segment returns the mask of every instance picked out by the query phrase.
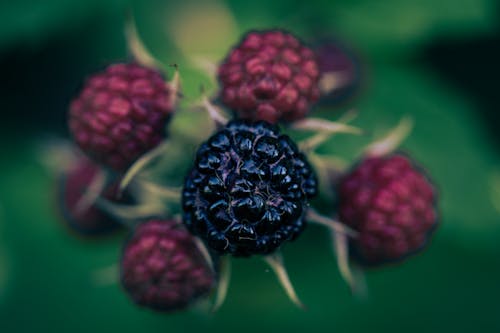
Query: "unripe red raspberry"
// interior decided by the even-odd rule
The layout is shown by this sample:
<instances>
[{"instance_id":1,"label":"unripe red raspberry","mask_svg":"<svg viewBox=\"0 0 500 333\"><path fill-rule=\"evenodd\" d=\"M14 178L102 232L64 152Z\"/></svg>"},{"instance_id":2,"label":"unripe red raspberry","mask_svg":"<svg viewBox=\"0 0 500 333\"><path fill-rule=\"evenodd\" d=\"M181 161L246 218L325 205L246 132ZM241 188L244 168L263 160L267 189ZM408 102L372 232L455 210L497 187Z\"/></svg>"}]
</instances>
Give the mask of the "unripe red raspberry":
<instances>
[{"instance_id":1,"label":"unripe red raspberry","mask_svg":"<svg viewBox=\"0 0 500 333\"><path fill-rule=\"evenodd\" d=\"M361 85L361 73L362 69L359 61L353 52L334 39L326 39L316 44L314 48L317 58L319 71L324 85L323 89L327 89L321 94L320 103L331 104L340 103L354 94ZM329 75L334 82L325 78L325 75Z\"/></svg>"},{"instance_id":2,"label":"unripe red raspberry","mask_svg":"<svg viewBox=\"0 0 500 333\"><path fill-rule=\"evenodd\" d=\"M75 141L85 153L97 162L118 171L124 171L142 155L159 144L166 135L166 126L169 119L174 110L170 89L159 72L135 63L115 64L89 78L79 96L70 104L69 127Z\"/></svg>"},{"instance_id":3,"label":"unripe red raspberry","mask_svg":"<svg viewBox=\"0 0 500 333\"><path fill-rule=\"evenodd\" d=\"M124 248L121 264L121 281L124 288L136 304L160 311L170 311L181 310L210 292L216 283L216 277L202 253L194 242L194 238L184 227L173 220L162 220L152 219L138 226Z\"/></svg>"},{"instance_id":4,"label":"unripe red raspberry","mask_svg":"<svg viewBox=\"0 0 500 333\"><path fill-rule=\"evenodd\" d=\"M309 110L311 105L319 98L318 80L319 72L314 53L291 34L281 31L249 32L243 39L231 52L219 68L218 75L221 85L220 96L224 104L236 112L240 118L252 120L263 120L273 123L280 121L293 121L303 118Z\"/></svg>"},{"instance_id":5,"label":"unripe red raspberry","mask_svg":"<svg viewBox=\"0 0 500 333\"><path fill-rule=\"evenodd\" d=\"M94 203L89 206L82 209L79 205L89 186L95 179L98 175L100 167L85 157L80 157L72 168L62 177L59 189L59 202L65 221L72 229L80 234L87 235L101 235L109 233L117 229L120 225L115 219L99 208ZM105 199L114 202L129 203L134 201L126 191L118 201L117 197L117 182L106 184L102 194Z\"/></svg>"},{"instance_id":6,"label":"unripe red raspberry","mask_svg":"<svg viewBox=\"0 0 500 333\"><path fill-rule=\"evenodd\" d=\"M341 221L359 232L359 237L351 241L351 249L356 259L367 265L376 265L400 260L424 247L437 223L436 203L437 199L434 187L422 172L416 168L408 157L399 154L395 154L390 156L366 158L341 180L338 187L339 203L339 216Z\"/></svg>"}]
</instances>

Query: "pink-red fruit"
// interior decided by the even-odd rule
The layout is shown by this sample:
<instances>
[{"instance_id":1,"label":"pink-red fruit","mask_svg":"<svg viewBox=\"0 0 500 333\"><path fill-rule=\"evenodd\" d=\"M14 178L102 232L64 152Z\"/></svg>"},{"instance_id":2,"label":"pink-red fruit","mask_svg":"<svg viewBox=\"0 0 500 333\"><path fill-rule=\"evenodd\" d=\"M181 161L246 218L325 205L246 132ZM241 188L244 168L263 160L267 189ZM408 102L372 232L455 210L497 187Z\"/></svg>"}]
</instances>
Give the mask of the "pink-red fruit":
<instances>
[{"instance_id":1,"label":"pink-red fruit","mask_svg":"<svg viewBox=\"0 0 500 333\"><path fill-rule=\"evenodd\" d=\"M342 222L359 232L359 237L352 240L351 247L354 258L367 265L376 265L400 260L424 247L437 223L436 203L437 199L434 187L422 172L416 168L408 157L398 154L389 156L366 158L341 180L338 187L339 205L339 217Z\"/></svg>"},{"instance_id":2,"label":"pink-red fruit","mask_svg":"<svg viewBox=\"0 0 500 333\"><path fill-rule=\"evenodd\" d=\"M219 68L218 75L221 86L220 97L223 103L235 112L240 118L252 120L263 120L273 123L281 121L293 121L304 118L313 103L319 98L319 90L318 86L319 72L314 52L304 45L296 37L286 32L278 31L249 32L243 39L230 53Z\"/></svg>"},{"instance_id":3,"label":"pink-red fruit","mask_svg":"<svg viewBox=\"0 0 500 333\"><path fill-rule=\"evenodd\" d=\"M93 182L100 172L100 167L89 159L81 156L75 163L73 167L64 174L59 185L59 203L66 223L75 231L80 234L87 235L101 235L109 233L121 226L115 219L99 208L93 202L88 206L80 206L82 198L88 190L89 185ZM130 196L126 191L119 201L117 198L117 182L105 184L102 196L110 201L122 203L133 202Z\"/></svg>"},{"instance_id":4,"label":"pink-red fruit","mask_svg":"<svg viewBox=\"0 0 500 333\"><path fill-rule=\"evenodd\" d=\"M79 96L71 103L69 117L69 127L74 140L86 154L97 162L103 165L120 172L124 171L142 155L159 144L166 135L166 125L174 109L171 90L158 71L134 63L110 65L107 69L88 78Z\"/></svg>"},{"instance_id":5,"label":"pink-red fruit","mask_svg":"<svg viewBox=\"0 0 500 333\"><path fill-rule=\"evenodd\" d=\"M195 243L193 237L184 227L173 220L157 220L153 219L138 226L124 248L121 266L121 281L124 288L136 304L160 311L170 311L181 310L210 292L216 283L216 278L206 259Z\"/></svg>"},{"instance_id":6,"label":"pink-red fruit","mask_svg":"<svg viewBox=\"0 0 500 333\"><path fill-rule=\"evenodd\" d=\"M318 43L314 48L316 54L321 77L324 78L327 74L333 79L339 82L330 87L326 84L324 88L332 89L323 91L319 102L328 105L332 105L340 103L344 101L356 93L361 86L362 76L362 67L359 60L356 56L353 51L343 46L340 42L333 39L326 39Z\"/></svg>"}]
</instances>

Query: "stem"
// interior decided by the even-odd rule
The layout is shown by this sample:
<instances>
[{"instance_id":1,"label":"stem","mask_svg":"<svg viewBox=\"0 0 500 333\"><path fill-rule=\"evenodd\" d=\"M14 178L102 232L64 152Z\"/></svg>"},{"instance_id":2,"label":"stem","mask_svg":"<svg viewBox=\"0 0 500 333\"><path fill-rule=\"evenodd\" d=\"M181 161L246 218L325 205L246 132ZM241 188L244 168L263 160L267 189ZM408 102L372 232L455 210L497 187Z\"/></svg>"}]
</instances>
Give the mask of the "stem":
<instances>
[{"instance_id":1,"label":"stem","mask_svg":"<svg viewBox=\"0 0 500 333\"><path fill-rule=\"evenodd\" d=\"M211 255L210 254L208 249L204 243L197 237L194 237L194 241L196 246L203 256L205 260L209 266L212 271L212 272L216 273L216 269Z\"/></svg>"},{"instance_id":2,"label":"stem","mask_svg":"<svg viewBox=\"0 0 500 333\"><path fill-rule=\"evenodd\" d=\"M413 127L413 120L410 116L406 116L402 118L397 126L391 130L389 132L386 136L374 142L366 147L364 151L366 155L370 156L375 157L383 156L388 154L395 150L409 135Z\"/></svg>"},{"instance_id":3,"label":"stem","mask_svg":"<svg viewBox=\"0 0 500 333\"><path fill-rule=\"evenodd\" d=\"M79 214L85 211L95 203L104 189L106 185L108 177L108 173L103 169L99 168L99 169L92 179L89 185L81 197L78 201L75 207L76 214Z\"/></svg>"},{"instance_id":4,"label":"stem","mask_svg":"<svg viewBox=\"0 0 500 333\"><path fill-rule=\"evenodd\" d=\"M323 132L318 132L318 133L307 139L302 140L304 141L299 142L299 149L304 152L311 152L317 149L320 145L328 140L332 135L331 133Z\"/></svg>"},{"instance_id":5,"label":"stem","mask_svg":"<svg viewBox=\"0 0 500 333\"><path fill-rule=\"evenodd\" d=\"M351 80L351 76L349 71L337 71L327 72L322 74L319 83L319 87L322 94L326 95L330 93L347 85Z\"/></svg>"},{"instance_id":6,"label":"stem","mask_svg":"<svg viewBox=\"0 0 500 333\"><path fill-rule=\"evenodd\" d=\"M135 22L133 16L130 12L126 18L125 26L124 31L127 44L127 48L132 55L135 60L142 65L153 69L162 68L163 66L149 51L145 46L138 34Z\"/></svg>"},{"instance_id":7,"label":"stem","mask_svg":"<svg viewBox=\"0 0 500 333\"><path fill-rule=\"evenodd\" d=\"M176 188L159 185L145 180L141 180L137 183L147 191L168 201L178 203L181 199L182 188L174 187Z\"/></svg>"},{"instance_id":8,"label":"stem","mask_svg":"<svg viewBox=\"0 0 500 333\"><path fill-rule=\"evenodd\" d=\"M304 151L313 151L332 136L341 133L359 135L363 133L363 131L357 127L351 126L341 122L336 122L315 118L309 118L298 121L293 124L293 128L300 130L312 130L317 132L315 135L299 143L299 147Z\"/></svg>"},{"instance_id":9,"label":"stem","mask_svg":"<svg viewBox=\"0 0 500 333\"><path fill-rule=\"evenodd\" d=\"M342 277L347 283L352 291L355 290L355 285L353 275L350 268L349 263L348 247L348 243L346 235L332 231L331 232L332 242L335 255L340 273Z\"/></svg>"},{"instance_id":10,"label":"stem","mask_svg":"<svg viewBox=\"0 0 500 333\"><path fill-rule=\"evenodd\" d=\"M335 232L347 235L354 238L358 236L358 232L348 227L340 222L330 218L322 215L318 213L313 209L309 208L307 212L306 217L308 221L313 222L326 226L331 229Z\"/></svg>"},{"instance_id":11,"label":"stem","mask_svg":"<svg viewBox=\"0 0 500 333\"><path fill-rule=\"evenodd\" d=\"M228 120L223 114L221 110L210 102L208 98L209 97L203 96L202 103L203 106L208 113L211 119L215 122L217 126L225 126L228 121Z\"/></svg>"},{"instance_id":12,"label":"stem","mask_svg":"<svg viewBox=\"0 0 500 333\"><path fill-rule=\"evenodd\" d=\"M168 145L165 140L156 147L145 154L141 157L127 170L120 183L119 190L119 194L123 193L123 192L137 174L141 171L150 163L155 159L162 155L165 151Z\"/></svg>"},{"instance_id":13,"label":"stem","mask_svg":"<svg viewBox=\"0 0 500 333\"><path fill-rule=\"evenodd\" d=\"M231 263L229 257L222 257L220 267L220 277L218 283L215 299L214 303L212 307L212 312L216 312L223 304L227 296L228 289L231 277Z\"/></svg>"},{"instance_id":14,"label":"stem","mask_svg":"<svg viewBox=\"0 0 500 333\"><path fill-rule=\"evenodd\" d=\"M283 259L280 253L274 253L263 258L264 260L274 272L279 282L284 289L287 295L292 302L299 307L303 309L307 309L306 308L303 303L299 299L291 282L283 262Z\"/></svg>"},{"instance_id":15,"label":"stem","mask_svg":"<svg viewBox=\"0 0 500 333\"><path fill-rule=\"evenodd\" d=\"M172 105L176 105L178 100L182 95L180 91L181 90L180 85L180 77L179 70L177 65L172 65L175 69L174 75L172 79L168 84L167 82L167 86L170 90L170 98L172 102Z\"/></svg>"},{"instance_id":16,"label":"stem","mask_svg":"<svg viewBox=\"0 0 500 333\"><path fill-rule=\"evenodd\" d=\"M108 200L102 198L98 198L96 203L98 207L114 217L118 218L121 223L125 226L129 228L133 228L137 224L132 221L149 217L161 215L165 215L167 213L167 209L163 206L155 203L154 204L128 205L122 205L113 203Z\"/></svg>"},{"instance_id":17,"label":"stem","mask_svg":"<svg viewBox=\"0 0 500 333\"><path fill-rule=\"evenodd\" d=\"M346 170L347 162L343 160L338 158L328 157L322 155L318 155L314 152L310 152L307 156L311 164L312 164L318 175L320 190L328 197L332 199L334 198L334 189L330 184L335 183L336 179Z\"/></svg>"},{"instance_id":18,"label":"stem","mask_svg":"<svg viewBox=\"0 0 500 333\"><path fill-rule=\"evenodd\" d=\"M308 118L296 122L293 124L293 128L301 130L313 130L335 134L339 133L354 134L358 135L363 134L363 131L359 128L340 122L329 121L324 119L314 118Z\"/></svg>"},{"instance_id":19,"label":"stem","mask_svg":"<svg viewBox=\"0 0 500 333\"><path fill-rule=\"evenodd\" d=\"M338 268L343 279L348 285L352 293L358 297L362 297L366 296L367 292L366 284L363 270L359 266L353 265L352 268L349 262L348 240L346 235L338 233L332 231L331 234L333 249L337 262Z\"/></svg>"},{"instance_id":20,"label":"stem","mask_svg":"<svg viewBox=\"0 0 500 333\"><path fill-rule=\"evenodd\" d=\"M352 121L357 118L358 114L358 111L355 109L349 109L348 111L344 112L344 113L338 120L338 122L344 123L348 123Z\"/></svg>"},{"instance_id":21,"label":"stem","mask_svg":"<svg viewBox=\"0 0 500 333\"><path fill-rule=\"evenodd\" d=\"M312 152L307 155L311 163L318 169L323 170L326 172L330 172L341 173L345 171L348 165L347 161L341 158L331 156L319 155L313 152Z\"/></svg>"},{"instance_id":22,"label":"stem","mask_svg":"<svg viewBox=\"0 0 500 333\"><path fill-rule=\"evenodd\" d=\"M56 174L66 173L74 167L78 160L79 153L76 152L74 146L68 141L56 138L48 138L41 141L37 146L37 158L44 167L50 172Z\"/></svg>"}]
</instances>

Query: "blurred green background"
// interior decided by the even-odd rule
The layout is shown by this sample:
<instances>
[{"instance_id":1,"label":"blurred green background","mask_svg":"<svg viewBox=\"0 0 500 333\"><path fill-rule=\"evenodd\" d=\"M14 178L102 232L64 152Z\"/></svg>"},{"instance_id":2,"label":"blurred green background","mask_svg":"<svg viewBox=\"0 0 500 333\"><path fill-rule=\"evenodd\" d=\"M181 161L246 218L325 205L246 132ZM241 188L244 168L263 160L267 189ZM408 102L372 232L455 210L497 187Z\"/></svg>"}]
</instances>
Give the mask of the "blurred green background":
<instances>
[{"instance_id":1,"label":"blurred green background","mask_svg":"<svg viewBox=\"0 0 500 333\"><path fill-rule=\"evenodd\" d=\"M500 183L498 89L500 49L499 3L491 0L422 0L252 1L206 1L44 0L0 1L0 140L0 332L290 332L357 331L406 332L471 331L500 332ZM41 161L40 148L48 138L67 137L65 118L68 103L77 92L84 77L113 61L127 59L123 28L124 12L132 8L140 35L154 54L165 63L180 65L186 104L197 99L200 85L213 89L213 82L195 64L194 58L218 61L247 29L280 27L291 30L306 40L332 35L354 48L363 64L363 86L356 96L343 104L315 111L316 115L333 119L352 106L361 113L355 123L376 136L394 126L402 115L409 114L415 118L415 130L403 146L431 173L440 190L442 223L427 251L401 265L370 271L367 275L369 293L366 299L353 298L338 274L325 230L312 226L295 242L284 248L287 265L296 289L308 308L307 312L294 308L262 261L255 259L235 260L228 300L214 316L196 309L167 316L136 308L115 283L98 278L117 259L125 234L90 242L74 236L60 222L56 207L54 178ZM374 136L361 138L338 136L322 147L320 152L352 158ZM182 113L174 120L178 128L193 132L192 114Z\"/></svg>"}]
</instances>

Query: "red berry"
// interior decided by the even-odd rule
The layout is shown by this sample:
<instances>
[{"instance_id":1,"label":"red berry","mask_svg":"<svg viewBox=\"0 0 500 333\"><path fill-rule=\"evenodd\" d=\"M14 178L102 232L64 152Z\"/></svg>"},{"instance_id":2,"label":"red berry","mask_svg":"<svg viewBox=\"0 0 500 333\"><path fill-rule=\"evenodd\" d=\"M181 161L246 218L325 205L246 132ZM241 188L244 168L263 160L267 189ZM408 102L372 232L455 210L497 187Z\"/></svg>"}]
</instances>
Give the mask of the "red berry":
<instances>
[{"instance_id":1,"label":"red berry","mask_svg":"<svg viewBox=\"0 0 500 333\"><path fill-rule=\"evenodd\" d=\"M136 228L130 240L126 243L123 253L121 264L121 281L124 288L132 299L139 305L162 311L168 311L181 310L194 301L208 294L215 285L216 277L203 255L195 243L193 237L184 227L173 220L149 220Z\"/></svg>"},{"instance_id":2,"label":"red berry","mask_svg":"<svg viewBox=\"0 0 500 333\"><path fill-rule=\"evenodd\" d=\"M400 260L424 247L426 242L437 223L436 200L436 194L433 186L423 173L413 165L412 161L407 157L399 154L395 154L390 156L369 158L365 159L340 181L338 188L339 202L339 216L341 221L359 232L359 237L352 241L351 246L355 258L366 264L375 265Z\"/></svg>"},{"instance_id":3,"label":"red berry","mask_svg":"<svg viewBox=\"0 0 500 333\"><path fill-rule=\"evenodd\" d=\"M115 219L97 207L93 204L80 210L78 206L88 187L97 176L100 169L98 165L83 156L75 163L74 167L63 176L60 188L60 197L59 201L65 220L72 229L81 234L86 235L100 235L109 233L117 229L120 225ZM117 182L106 185L102 195L107 200L124 203L133 201L127 193L123 195L121 200L117 200L116 194Z\"/></svg>"},{"instance_id":4,"label":"red berry","mask_svg":"<svg viewBox=\"0 0 500 333\"><path fill-rule=\"evenodd\" d=\"M243 39L230 53L218 70L218 77L222 86L220 96L224 104L235 111L240 118L254 120L263 120L273 123L280 121L294 121L302 118L307 114L312 103L318 99L319 95L318 81L319 77L319 72L314 53L291 34L281 31L250 32Z\"/></svg>"},{"instance_id":5,"label":"red berry","mask_svg":"<svg viewBox=\"0 0 500 333\"><path fill-rule=\"evenodd\" d=\"M314 49L317 56L318 64L320 75L331 74L338 77L341 85L330 91L324 92L320 99L321 103L330 104L335 104L343 101L352 96L361 86L361 74L362 69L359 61L354 53L339 42L332 39L327 39L318 43Z\"/></svg>"},{"instance_id":6,"label":"red berry","mask_svg":"<svg viewBox=\"0 0 500 333\"><path fill-rule=\"evenodd\" d=\"M159 72L133 63L128 64L115 64L110 66L104 71L94 75L89 78L79 96L70 104L69 127L74 139L83 151L98 163L118 171L124 171L142 155L159 144L166 135L166 126L169 119L174 110L171 98L170 89Z\"/></svg>"}]
</instances>

